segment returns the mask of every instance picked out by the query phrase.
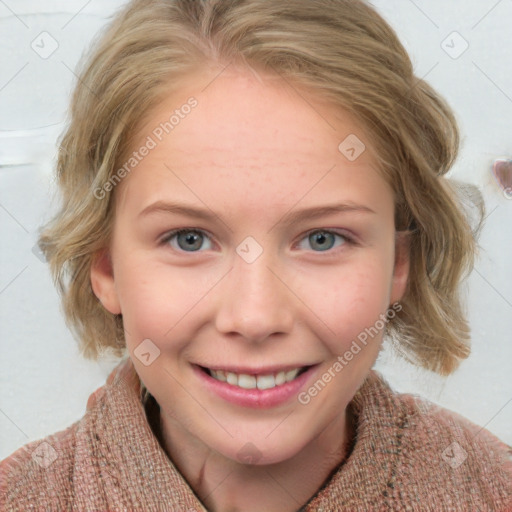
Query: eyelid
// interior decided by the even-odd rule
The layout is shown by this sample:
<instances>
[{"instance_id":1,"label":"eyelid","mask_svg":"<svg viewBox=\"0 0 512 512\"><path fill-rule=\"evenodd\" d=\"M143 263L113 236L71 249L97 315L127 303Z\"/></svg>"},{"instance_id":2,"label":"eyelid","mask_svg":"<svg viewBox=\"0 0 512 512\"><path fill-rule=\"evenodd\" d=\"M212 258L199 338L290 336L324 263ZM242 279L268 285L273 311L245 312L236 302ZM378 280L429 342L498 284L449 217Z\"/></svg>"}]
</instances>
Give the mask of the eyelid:
<instances>
[{"instance_id":1,"label":"eyelid","mask_svg":"<svg viewBox=\"0 0 512 512\"><path fill-rule=\"evenodd\" d=\"M347 239L355 242L356 238L354 234L349 231L344 229L334 228L317 228L307 231L305 235L309 235L313 233L318 232L332 233L343 237Z\"/></svg>"},{"instance_id":2,"label":"eyelid","mask_svg":"<svg viewBox=\"0 0 512 512\"><path fill-rule=\"evenodd\" d=\"M312 234L317 232L328 233L340 236L346 240L342 246L347 244L352 245L358 245L357 237L353 234L346 230L342 230L335 228L314 228L300 235L300 236L294 246L301 242ZM343 247L338 247L324 251L308 251L310 252L322 254L323 253L332 253L337 251L335 250L339 250Z\"/></svg>"},{"instance_id":3,"label":"eyelid","mask_svg":"<svg viewBox=\"0 0 512 512\"><path fill-rule=\"evenodd\" d=\"M181 233L185 232L196 232L206 236L210 241L213 245L214 238L212 234L205 230L201 228L189 227L182 228L177 228L169 231L165 233L159 238L158 243L160 245L164 245L169 244L170 240L175 236ZM181 250L180 252L188 253L201 252L205 251L189 251L191 252Z\"/></svg>"}]
</instances>

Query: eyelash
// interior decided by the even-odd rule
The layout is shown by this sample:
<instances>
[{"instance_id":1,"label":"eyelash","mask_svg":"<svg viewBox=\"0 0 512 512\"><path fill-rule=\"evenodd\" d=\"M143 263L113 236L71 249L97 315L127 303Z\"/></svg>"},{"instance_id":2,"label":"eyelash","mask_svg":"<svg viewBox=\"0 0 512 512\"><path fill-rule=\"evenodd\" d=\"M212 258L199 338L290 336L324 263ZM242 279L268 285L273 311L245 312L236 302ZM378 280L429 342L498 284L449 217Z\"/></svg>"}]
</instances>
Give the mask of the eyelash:
<instances>
[{"instance_id":1,"label":"eyelash","mask_svg":"<svg viewBox=\"0 0 512 512\"><path fill-rule=\"evenodd\" d=\"M332 254L342 249L344 245L348 245L353 246L357 245L356 239L345 232L341 232L337 230L316 228L307 232L300 238L299 242L301 242L307 238L312 234L320 232L335 235L344 239L344 243L340 246L323 251L317 251L311 250L308 252L321 253L327 253ZM160 241L159 245L163 246L167 245L168 247L170 241L177 235L184 233L188 233L192 232L204 235L211 241L213 237L205 230L197 228L179 228L166 233ZM183 253L194 253L205 252L203 251L187 251L180 249L173 249Z\"/></svg>"}]
</instances>

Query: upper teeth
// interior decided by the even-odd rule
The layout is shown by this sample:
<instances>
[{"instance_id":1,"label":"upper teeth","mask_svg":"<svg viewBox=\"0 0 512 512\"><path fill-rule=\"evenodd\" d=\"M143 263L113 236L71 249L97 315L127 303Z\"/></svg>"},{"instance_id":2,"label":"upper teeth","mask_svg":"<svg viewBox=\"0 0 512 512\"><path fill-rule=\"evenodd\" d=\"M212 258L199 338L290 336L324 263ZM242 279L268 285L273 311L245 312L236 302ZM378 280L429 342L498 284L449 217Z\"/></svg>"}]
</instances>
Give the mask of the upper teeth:
<instances>
[{"instance_id":1,"label":"upper teeth","mask_svg":"<svg viewBox=\"0 0 512 512\"><path fill-rule=\"evenodd\" d=\"M295 379L301 368L297 368L292 370L279 372L275 374L263 375L253 376L255 375L242 374L238 374L221 370L209 370L212 377L223 382L246 389L261 389L259 390L270 389Z\"/></svg>"}]
</instances>

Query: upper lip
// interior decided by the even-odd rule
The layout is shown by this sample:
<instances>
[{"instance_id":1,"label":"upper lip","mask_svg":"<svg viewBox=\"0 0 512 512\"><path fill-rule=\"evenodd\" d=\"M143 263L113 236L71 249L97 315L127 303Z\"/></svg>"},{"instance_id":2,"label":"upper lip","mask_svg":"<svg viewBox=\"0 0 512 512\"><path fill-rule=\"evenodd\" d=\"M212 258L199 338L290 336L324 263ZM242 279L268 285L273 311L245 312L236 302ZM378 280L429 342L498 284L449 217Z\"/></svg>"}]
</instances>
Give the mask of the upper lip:
<instances>
[{"instance_id":1,"label":"upper lip","mask_svg":"<svg viewBox=\"0 0 512 512\"><path fill-rule=\"evenodd\" d=\"M265 375L276 374L283 371L284 372L298 368L301 369L307 367L315 366L315 364L306 364L299 363L295 364L262 366L257 367L239 366L209 365L203 364L197 366L211 370L228 372L237 374L258 375Z\"/></svg>"}]
</instances>

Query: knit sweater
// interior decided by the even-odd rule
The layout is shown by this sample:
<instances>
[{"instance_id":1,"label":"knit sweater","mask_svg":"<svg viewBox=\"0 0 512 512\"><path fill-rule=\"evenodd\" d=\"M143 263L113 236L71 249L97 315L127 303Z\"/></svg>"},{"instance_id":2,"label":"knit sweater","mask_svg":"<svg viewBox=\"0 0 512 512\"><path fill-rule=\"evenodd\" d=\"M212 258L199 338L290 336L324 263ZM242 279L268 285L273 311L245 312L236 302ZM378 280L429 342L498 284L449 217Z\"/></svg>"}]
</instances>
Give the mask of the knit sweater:
<instances>
[{"instance_id":1,"label":"knit sweater","mask_svg":"<svg viewBox=\"0 0 512 512\"><path fill-rule=\"evenodd\" d=\"M478 427L462 417L409 395L396 394L377 371L371 371L349 405L356 421L355 438L349 456L333 472L307 504L297 504L297 509L309 512L434 511L512 511L512 450L487 431ZM22 447L0 463L0 511L161 511L190 512L207 510L162 448L150 425L145 405L148 394L137 375L131 362L128 358L113 370L105 384L89 397L85 415L67 429Z\"/></svg>"}]
</instances>

